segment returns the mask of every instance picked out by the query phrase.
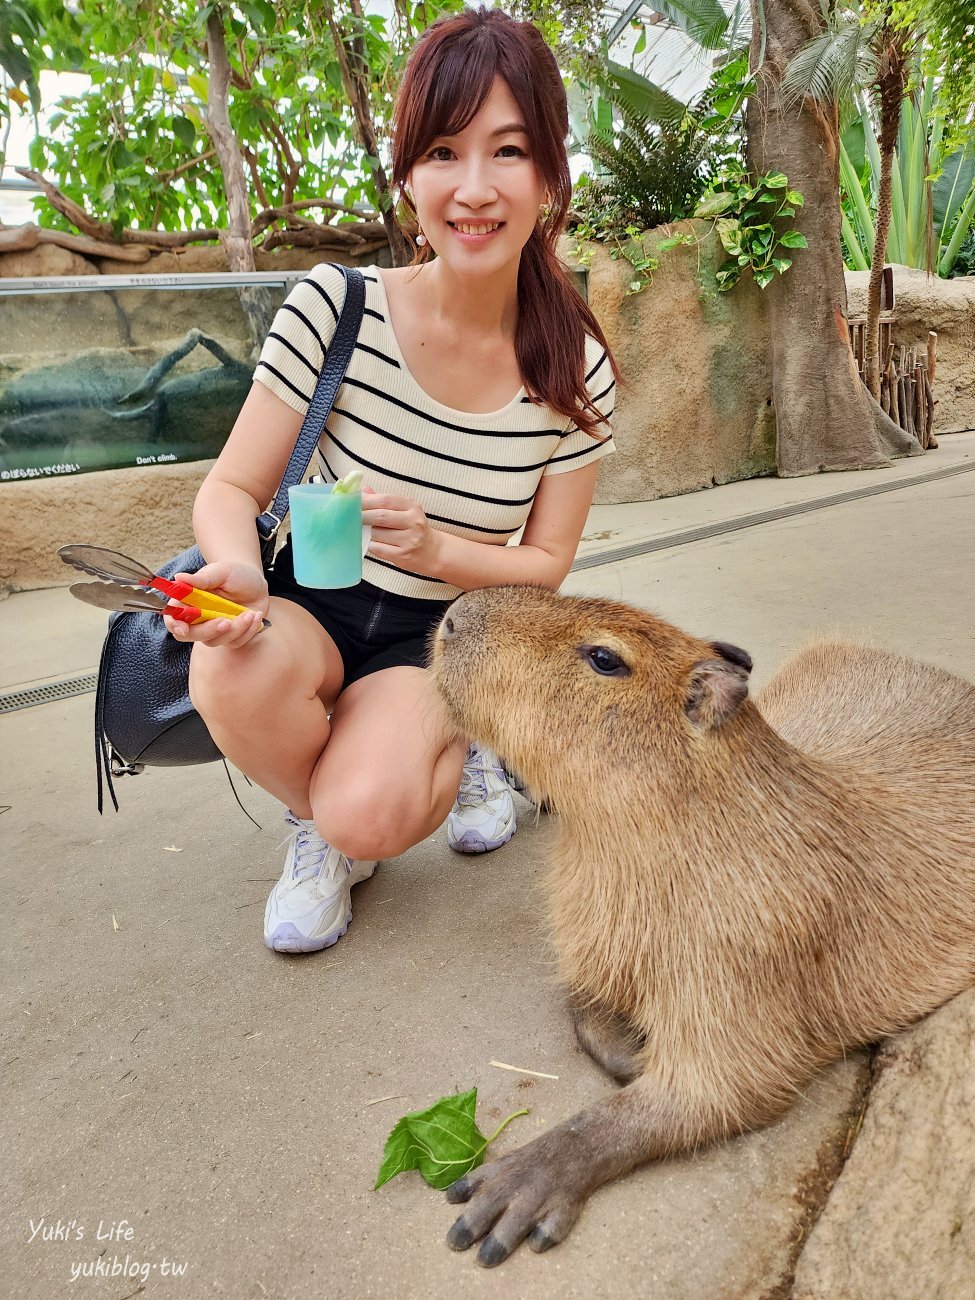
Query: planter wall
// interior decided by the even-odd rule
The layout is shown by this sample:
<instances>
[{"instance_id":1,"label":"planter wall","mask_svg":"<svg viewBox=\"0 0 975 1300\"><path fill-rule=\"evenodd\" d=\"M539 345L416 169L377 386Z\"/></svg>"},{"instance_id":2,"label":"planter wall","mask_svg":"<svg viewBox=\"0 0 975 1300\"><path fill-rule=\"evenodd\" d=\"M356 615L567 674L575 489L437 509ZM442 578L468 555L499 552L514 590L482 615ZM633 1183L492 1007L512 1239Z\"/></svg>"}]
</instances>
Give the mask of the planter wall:
<instances>
[{"instance_id":1,"label":"planter wall","mask_svg":"<svg viewBox=\"0 0 975 1300\"><path fill-rule=\"evenodd\" d=\"M760 291L750 281L720 295L713 275L725 256L713 236L696 247L679 247L662 253L651 285L638 294L625 296L633 269L624 261L613 261L602 247L594 255L589 274L588 300L601 324L625 379L618 392L613 430L619 453L603 460L596 499L599 504L649 500L772 472L775 461L767 325ZM700 233L708 228L702 223L684 222L678 228ZM664 231L648 236L648 247L664 238Z\"/></svg>"},{"instance_id":2,"label":"planter wall","mask_svg":"<svg viewBox=\"0 0 975 1300\"><path fill-rule=\"evenodd\" d=\"M146 260L140 263L84 256L72 250L52 244L41 244L27 251L0 253L0 278L32 278L48 276L165 274L216 273L229 271L226 256L220 246L191 246L175 251L150 254ZM328 250L280 249L267 253L255 249L255 269L260 272L309 269L325 260L352 266L367 263L390 264L388 244L377 250L371 245L363 255L340 248Z\"/></svg>"},{"instance_id":3,"label":"planter wall","mask_svg":"<svg viewBox=\"0 0 975 1300\"><path fill-rule=\"evenodd\" d=\"M212 461L111 470L60 478L23 481L2 485L3 508L0 512L0 597L13 591L67 585L81 576L63 564L56 553L59 546L73 542L100 545L120 551L151 567L161 564L192 542L191 514L194 497Z\"/></svg>"}]
</instances>

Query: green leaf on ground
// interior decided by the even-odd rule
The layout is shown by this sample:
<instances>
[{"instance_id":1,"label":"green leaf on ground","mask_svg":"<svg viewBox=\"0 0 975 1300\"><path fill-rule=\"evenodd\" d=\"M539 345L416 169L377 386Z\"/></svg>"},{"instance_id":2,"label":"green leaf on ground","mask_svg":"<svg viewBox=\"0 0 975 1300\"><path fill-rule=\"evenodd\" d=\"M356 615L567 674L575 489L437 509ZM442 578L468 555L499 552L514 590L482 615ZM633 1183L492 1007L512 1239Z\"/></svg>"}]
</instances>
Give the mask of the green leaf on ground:
<instances>
[{"instance_id":1,"label":"green leaf on ground","mask_svg":"<svg viewBox=\"0 0 975 1300\"><path fill-rule=\"evenodd\" d=\"M477 1091L475 1087L467 1092L441 1098L428 1109L408 1114L398 1121L388 1137L374 1190L402 1172L416 1168L432 1187L443 1189L483 1162L486 1148L515 1116L527 1114L527 1110L518 1111L507 1118L489 1139L478 1130L475 1118Z\"/></svg>"}]
</instances>

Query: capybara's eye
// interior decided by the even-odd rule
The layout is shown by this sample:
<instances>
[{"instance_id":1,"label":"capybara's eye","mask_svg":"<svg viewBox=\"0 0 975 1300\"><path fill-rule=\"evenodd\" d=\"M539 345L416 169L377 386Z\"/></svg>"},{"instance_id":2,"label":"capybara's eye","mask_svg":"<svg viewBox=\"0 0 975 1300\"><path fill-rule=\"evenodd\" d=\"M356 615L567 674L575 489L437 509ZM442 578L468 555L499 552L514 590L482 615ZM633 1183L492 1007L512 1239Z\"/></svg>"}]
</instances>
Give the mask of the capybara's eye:
<instances>
[{"instance_id":1,"label":"capybara's eye","mask_svg":"<svg viewBox=\"0 0 975 1300\"><path fill-rule=\"evenodd\" d=\"M630 669L617 653L606 646L593 645L579 647L579 653L590 666L600 675L622 677L630 674Z\"/></svg>"}]
</instances>

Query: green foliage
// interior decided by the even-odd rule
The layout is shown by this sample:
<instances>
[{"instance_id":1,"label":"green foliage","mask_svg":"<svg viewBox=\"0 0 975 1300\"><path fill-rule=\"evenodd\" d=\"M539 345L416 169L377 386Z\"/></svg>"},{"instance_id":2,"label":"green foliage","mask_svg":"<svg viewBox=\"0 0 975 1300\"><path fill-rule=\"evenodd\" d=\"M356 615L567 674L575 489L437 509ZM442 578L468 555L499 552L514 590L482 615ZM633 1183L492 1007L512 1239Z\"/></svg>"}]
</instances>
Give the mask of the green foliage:
<instances>
[{"instance_id":1,"label":"green foliage","mask_svg":"<svg viewBox=\"0 0 975 1300\"><path fill-rule=\"evenodd\" d=\"M796 105L807 95L822 103L841 103L851 97L857 87L871 86L875 77L878 56L876 43L881 39L883 23L877 19L860 21L859 11L851 15L847 4L845 11L834 19L834 26L807 42L790 61L782 80L782 89L785 99Z\"/></svg>"},{"instance_id":2,"label":"green foliage","mask_svg":"<svg viewBox=\"0 0 975 1300\"><path fill-rule=\"evenodd\" d=\"M946 153L962 147L970 140L973 129L972 112L975 101L975 8L970 0L891 0L892 14L901 25L915 27L922 35L920 51L921 69L924 75L937 78L939 104L946 123Z\"/></svg>"},{"instance_id":3,"label":"green foliage","mask_svg":"<svg viewBox=\"0 0 975 1300\"><path fill-rule=\"evenodd\" d=\"M807 247L807 241L804 235L788 225L804 202L802 194L790 188L786 177L782 172L767 173L752 181L742 172L709 195L699 207L696 215L715 219L716 230L728 258L716 273L719 291L729 291L748 270L763 290L777 274L783 274L793 263L787 253Z\"/></svg>"},{"instance_id":4,"label":"green foliage","mask_svg":"<svg viewBox=\"0 0 975 1300\"><path fill-rule=\"evenodd\" d=\"M706 91L694 105L684 105L639 75L611 65L599 82L600 104L613 106L611 116L593 124L587 147L594 164L594 175L582 177L576 188L570 222L576 257L583 266L589 263L595 243L606 244L613 259L626 258L635 273L627 292L638 293L649 283L659 262L658 253L694 238L679 233L651 246L643 236L647 230L691 216L702 196L714 187L720 175L738 173L744 101L753 84L747 65L747 55L743 52L716 69Z\"/></svg>"},{"instance_id":5,"label":"green foliage","mask_svg":"<svg viewBox=\"0 0 975 1300\"><path fill-rule=\"evenodd\" d=\"M960 244L955 260L952 274L959 276L975 276L975 227L971 227Z\"/></svg>"},{"instance_id":6,"label":"green foliage","mask_svg":"<svg viewBox=\"0 0 975 1300\"><path fill-rule=\"evenodd\" d=\"M47 67L88 74L92 86L85 95L63 97L56 107L49 134L32 143L31 165L54 175L63 192L117 229L132 226L172 230L228 225L224 184L205 123L210 73L206 53L206 21L214 5L199 6L195 0L82 0L70 9L54 0L35 0L44 20ZM251 199L255 210L318 197L375 209L379 201L367 161L354 143L352 117L325 14L330 10L354 42L368 75L372 105L380 134L388 122L396 81L418 31L444 11L459 9L463 0L401 1L390 19L369 13L360 23L346 1L310 7L304 0L250 0L220 7L231 70L229 116L249 172ZM44 224L67 226L65 220L38 200L39 218Z\"/></svg>"},{"instance_id":7,"label":"green foliage","mask_svg":"<svg viewBox=\"0 0 975 1300\"><path fill-rule=\"evenodd\" d=\"M486 1149L512 1119L527 1114L527 1110L517 1111L504 1120L492 1136L487 1139L478 1129L475 1119L477 1092L475 1088L467 1092L441 1098L428 1109L408 1114L398 1121L387 1139L374 1190L402 1172L416 1168L431 1186L442 1190L483 1162Z\"/></svg>"},{"instance_id":8,"label":"green foliage","mask_svg":"<svg viewBox=\"0 0 975 1300\"><path fill-rule=\"evenodd\" d=\"M724 48L729 24L729 17L718 0L658 0L654 0L653 9L677 28L693 39L703 50L712 51Z\"/></svg>"},{"instance_id":9,"label":"green foliage","mask_svg":"<svg viewBox=\"0 0 975 1300\"><path fill-rule=\"evenodd\" d=\"M949 148L950 132L944 117L937 82L927 77L918 97L904 101L893 162L893 200L886 258L891 262L934 271L944 277L961 272L958 256L975 222L975 151ZM873 251L880 164L879 146L867 106L859 100L859 113L842 132L840 160L843 240L847 265L852 269L868 270Z\"/></svg>"},{"instance_id":10,"label":"green foliage","mask_svg":"<svg viewBox=\"0 0 975 1300\"><path fill-rule=\"evenodd\" d=\"M594 179L583 193L589 201L612 213L614 222L624 227L631 225L646 229L681 218L691 212L709 181L708 165L710 138L694 117L688 117L676 126L658 127L647 118L623 108L621 124L613 136L594 133L589 139L589 150L595 169Z\"/></svg>"},{"instance_id":11,"label":"green foliage","mask_svg":"<svg viewBox=\"0 0 975 1300\"><path fill-rule=\"evenodd\" d=\"M4 121L9 122L14 106L21 111L26 111L28 107L36 114L41 106L37 79L42 31L40 15L33 0L4 0L0 5L0 133L0 170L3 166L6 137Z\"/></svg>"}]
</instances>

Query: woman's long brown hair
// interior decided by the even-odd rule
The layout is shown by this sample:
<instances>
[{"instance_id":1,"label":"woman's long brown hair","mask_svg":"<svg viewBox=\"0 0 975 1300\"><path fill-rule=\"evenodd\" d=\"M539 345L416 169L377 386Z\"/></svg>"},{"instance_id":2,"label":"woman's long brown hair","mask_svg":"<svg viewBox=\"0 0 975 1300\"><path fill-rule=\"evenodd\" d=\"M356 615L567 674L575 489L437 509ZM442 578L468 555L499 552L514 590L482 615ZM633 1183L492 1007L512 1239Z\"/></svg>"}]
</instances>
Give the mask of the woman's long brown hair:
<instances>
[{"instance_id":1,"label":"woman's long brown hair","mask_svg":"<svg viewBox=\"0 0 975 1300\"><path fill-rule=\"evenodd\" d=\"M433 23L421 36L410 57L398 91L394 112L393 183L399 187L408 221L407 233L416 238L416 213L404 188L411 169L437 137L460 134L477 114L497 77L504 79L523 114L535 165L548 193L548 211L537 223L522 253L518 278L518 319L515 341L517 360L528 395L573 420L576 426L594 437L604 418L589 396L585 380L585 334L592 334L606 350L615 378L621 377L597 320L576 289L555 248L569 208L572 188L565 142L569 130L566 95L554 55L532 23L516 21L497 9L471 8ZM420 264L429 257L429 245L418 249L414 262Z\"/></svg>"}]
</instances>

